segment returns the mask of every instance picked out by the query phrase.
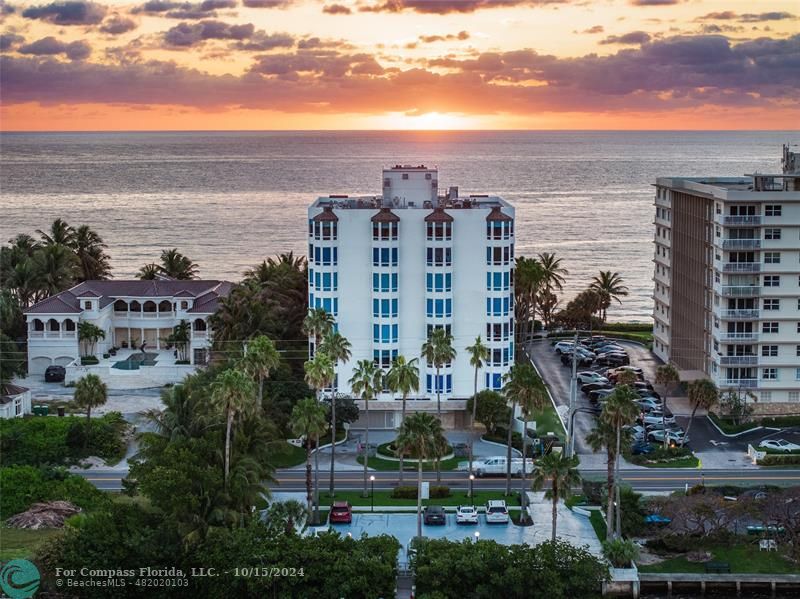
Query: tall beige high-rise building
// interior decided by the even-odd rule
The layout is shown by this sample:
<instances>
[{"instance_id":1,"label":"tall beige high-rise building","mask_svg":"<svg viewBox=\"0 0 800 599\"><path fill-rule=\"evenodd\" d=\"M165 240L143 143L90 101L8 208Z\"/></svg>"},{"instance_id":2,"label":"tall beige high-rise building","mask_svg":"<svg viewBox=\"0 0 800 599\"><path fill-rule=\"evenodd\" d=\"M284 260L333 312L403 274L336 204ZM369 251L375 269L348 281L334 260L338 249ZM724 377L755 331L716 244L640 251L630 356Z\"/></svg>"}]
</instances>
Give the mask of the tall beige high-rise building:
<instances>
[{"instance_id":1,"label":"tall beige high-rise building","mask_svg":"<svg viewBox=\"0 0 800 599\"><path fill-rule=\"evenodd\" d=\"M655 187L654 351L659 357L677 366L684 380L711 378L721 389L752 393L756 399L754 410L762 414L800 413L800 155L784 145L782 174L753 173L742 177L658 177Z\"/></svg>"}]
</instances>

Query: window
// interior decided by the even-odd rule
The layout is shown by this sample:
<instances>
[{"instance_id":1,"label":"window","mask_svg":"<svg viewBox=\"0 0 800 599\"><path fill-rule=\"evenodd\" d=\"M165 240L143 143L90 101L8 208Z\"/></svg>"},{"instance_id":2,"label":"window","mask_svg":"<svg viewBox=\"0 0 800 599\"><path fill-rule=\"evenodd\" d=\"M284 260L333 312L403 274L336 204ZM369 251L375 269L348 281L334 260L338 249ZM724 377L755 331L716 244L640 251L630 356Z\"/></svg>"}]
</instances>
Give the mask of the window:
<instances>
[{"instance_id":1,"label":"window","mask_svg":"<svg viewBox=\"0 0 800 599\"><path fill-rule=\"evenodd\" d=\"M426 332L428 338L434 330L439 329L444 329L449 336L451 333L451 325L449 324L444 325L438 324L428 324Z\"/></svg>"},{"instance_id":2,"label":"window","mask_svg":"<svg viewBox=\"0 0 800 599\"><path fill-rule=\"evenodd\" d=\"M493 240L509 239L513 234L513 221L489 221L487 224L487 239Z\"/></svg>"},{"instance_id":3,"label":"window","mask_svg":"<svg viewBox=\"0 0 800 599\"><path fill-rule=\"evenodd\" d=\"M771 397L772 395L771 391L762 391L760 394L760 399L763 401L767 402L771 401Z\"/></svg>"},{"instance_id":4,"label":"window","mask_svg":"<svg viewBox=\"0 0 800 599\"><path fill-rule=\"evenodd\" d=\"M800 380L800 368L796 368L796 370L795 374L796 380ZM795 393L797 393L796 391ZM796 399L795 400L796 402Z\"/></svg>"},{"instance_id":5,"label":"window","mask_svg":"<svg viewBox=\"0 0 800 599\"><path fill-rule=\"evenodd\" d=\"M381 324L383 325L373 324L373 340L377 343L397 343L398 339L398 334L399 324Z\"/></svg>"},{"instance_id":6,"label":"window","mask_svg":"<svg viewBox=\"0 0 800 599\"><path fill-rule=\"evenodd\" d=\"M781 240L781 229L777 228L766 228L764 231L764 238L767 240Z\"/></svg>"},{"instance_id":7,"label":"window","mask_svg":"<svg viewBox=\"0 0 800 599\"><path fill-rule=\"evenodd\" d=\"M382 318L397 317L398 313L398 299L373 299L373 316Z\"/></svg>"},{"instance_id":8,"label":"window","mask_svg":"<svg viewBox=\"0 0 800 599\"><path fill-rule=\"evenodd\" d=\"M337 265L338 261L338 252L337 248L323 247L316 246L314 249L314 263L322 265Z\"/></svg>"},{"instance_id":9,"label":"window","mask_svg":"<svg viewBox=\"0 0 800 599\"><path fill-rule=\"evenodd\" d=\"M510 287L510 272L487 272L486 279L487 277L487 291L508 291Z\"/></svg>"},{"instance_id":10,"label":"window","mask_svg":"<svg viewBox=\"0 0 800 599\"><path fill-rule=\"evenodd\" d=\"M384 267L393 266L397 266L398 260L398 255L399 251L398 248L373 248L373 266L379 266Z\"/></svg>"},{"instance_id":11,"label":"window","mask_svg":"<svg viewBox=\"0 0 800 599\"><path fill-rule=\"evenodd\" d=\"M333 221L314 222L314 239L319 240L336 240L337 238L338 222Z\"/></svg>"},{"instance_id":12,"label":"window","mask_svg":"<svg viewBox=\"0 0 800 599\"><path fill-rule=\"evenodd\" d=\"M398 273L373 273L373 292L396 292L398 288Z\"/></svg>"},{"instance_id":13,"label":"window","mask_svg":"<svg viewBox=\"0 0 800 599\"><path fill-rule=\"evenodd\" d=\"M771 264L780 264L780 252L764 252L764 263Z\"/></svg>"},{"instance_id":14,"label":"window","mask_svg":"<svg viewBox=\"0 0 800 599\"><path fill-rule=\"evenodd\" d=\"M426 287L428 292L447 292L451 291L452 285L452 273L426 273Z\"/></svg>"},{"instance_id":15,"label":"window","mask_svg":"<svg viewBox=\"0 0 800 599\"><path fill-rule=\"evenodd\" d=\"M452 250L449 248L427 248L427 266L451 266L452 262Z\"/></svg>"},{"instance_id":16,"label":"window","mask_svg":"<svg viewBox=\"0 0 800 599\"><path fill-rule=\"evenodd\" d=\"M762 379L767 380L777 380L777 368L764 368L762 371Z\"/></svg>"},{"instance_id":17,"label":"window","mask_svg":"<svg viewBox=\"0 0 800 599\"><path fill-rule=\"evenodd\" d=\"M398 350L373 350L373 358L375 365L383 369L387 369L391 367L393 361L397 358Z\"/></svg>"},{"instance_id":18,"label":"window","mask_svg":"<svg viewBox=\"0 0 800 599\"><path fill-rule=\"evenodd\" d=\"M780 276L776 275L764 275L764 287L780 287Z\"/></svg>"},{"instance_id":19,"label":"window","mask_svg":"<svg viewBox=\"0 0 800 599\"><path fill-rule=\"evenodd\" d=\"M761 355L764 357L776 357L778 354L778 345L766 345L762 346L762 350Z\"/></svg>"},{"instance_id":20,"label":"window","mask_svg":"<svg viewBox=\"0 0 800 599\"><path fill-rule=\"evenodd\" d=\"M428 374L426 377L426 387L427 393L443 393L447 394L452 392L452 375L450 374L436 376ZM434 388L434 382L436 382L436 386Z\"/></svg>"},{"instance_id":21,"label":"window","mask_svg":"<svg viewBox=\"0 0 800 599\"><path fill-rule=\"evenodd\" d=\"M782 216L782 205L765 205L765 216Z\"/></svg>"},{"instance_id":22,"label":"window","mask_svg":"<svg viewBox=\"0 0 800 599\"><path fill-rule=\"evenodd\" d=\"M762 322L762 333L779 333L779 322Z\"/></svg>"},{"instance_id":23,"label":"window","mask_svg":"<svg viewBox=\"0 0 800 599\"><path fill-rule=\"evenodd\" d=\"M508 265L513 259L513 244L512 246L494 247L488 247L486 251L488 265Z\"/></svg>"},{"instance_id":24,"label":"window","mask_svg":"<svg viewBox=\"0 0 800 599\"><path fill-rule=\"evenodd\" d=\"M486 302L487 316L508 316L510 307L510 301L508 296L501 298L487 298Z\"/></svg>"},{"instance_id":25,"label":"window","mask_svg":"<svg viewBox=\"0 0 800 599\"><path fill-rule=\"evenodd\" d=\"M763 299L763 310L780 310L780 299Z\"/></svg>"},{"instance_id":26,"label":"window","mask_svg":"<svg viewBox=\"0 0 800 599\"><path fill-rule=\"evenodd\" d=\"M437 241L450 240L452 237L452 222L426 222L427 240L433 240Z\"/></svg>"},{"instance_id":27,"label":"window","mask_svg":"<svg viewBox=\"0 0 800 599\"><path fill-rule=\"evenodd\" d=\"M788 395L788 400L791 402L795 402L800 401L800 391L790 391ZM800 381L800 372L796 372L796 379ZM797 370L800 371L800 369Z\"/></svg>"},{"instance_id":28,"label":"window","mask_svg":"<svg viewBox=\"0 0 800 599\"><path fill-rule=\"evenodd\" d=\"M338 316L338 298L324 298L316 297L314 303L314 308L323 308L325 311L334 316Z\"/></svg>"},{"instance_id":29,"label":"window","mask_svg":"<svg viewBox=\"0 0 800 599\"><path fill-rule=\"evenodd\" d=\"M426 309L427 316L436 318L449 317L452 315L452 299L427 299L426 302L427 311Z\"/></svg>"},{"instance_id":30,"label":"window","mask_svg":"<svg viewBox=\"0 0 800 599\"><path fill-rule=\"evenodd\" d=\"M402 179L404 180L408 180L409 178L409 174L407 173L403 173L402 175Z\"/></svg>"},{"instance_id":31,"label":"window","mask_svg":"<svg viewBox=\"0 0 800 599\"><path fill-rule=\"evenodd\" d=\"M503 386L502 378L502 374L498 373L488 373L488 371L485 375L485 386L490 389L495 390L501 390Z\"/></svg>"},{"instance_id":32,"label":"window","mask_svg":"<svg viewBox=\"0 0 800 599\"><path fill-rule=\"evenodd\" d=\"M92 308L92 302L90 301L85 301L84 304L84 309L87 310L91 310Z\"/></svg>"},{"instance_id":33,"label":"window","mask_svg":"<svg viewBox=\"0 0 800 599\"><path fill-rule=\"evenodd\" d=\"M796 356L800 357L800 345L797 345L796 348Z\"/></svg>"},{"instance_id":34,"label":"window","mask_svg":"<svg viewBox=\"0 0 800 599\"><path fill-rule=\"evenodd\" d=\"M373 240L378 241L398 240L398 222L373 222Z\"/></svg>"}]
</instances>

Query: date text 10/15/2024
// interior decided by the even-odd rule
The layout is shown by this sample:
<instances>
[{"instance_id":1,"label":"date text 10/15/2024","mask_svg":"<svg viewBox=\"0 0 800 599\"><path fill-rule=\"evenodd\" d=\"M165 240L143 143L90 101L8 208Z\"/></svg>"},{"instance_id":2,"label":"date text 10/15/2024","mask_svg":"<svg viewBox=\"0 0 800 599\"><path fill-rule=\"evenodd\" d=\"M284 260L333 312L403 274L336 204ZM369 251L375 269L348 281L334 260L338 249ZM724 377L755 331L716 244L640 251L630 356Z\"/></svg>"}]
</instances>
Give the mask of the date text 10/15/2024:
<instances>
[{"instance_id":1,"label":"date text 10/15/2024","mask_svg":"<svg viewBox=\"0 0 800 599\"><path fill-rule=\"evenodd\" d=\"M148 587L173 586L187 586L189 578L228 576L249 578L260 577L301 577L305 575L303 567L298 568L259 566L249 566L224 569L194 567L186 572L178 568L158 568L144 567L136 569L94 569L87 567L76 569L56 568L55 575L57 586L78 587L123 587L129 584Z\"/></svg>"}]
</instances>

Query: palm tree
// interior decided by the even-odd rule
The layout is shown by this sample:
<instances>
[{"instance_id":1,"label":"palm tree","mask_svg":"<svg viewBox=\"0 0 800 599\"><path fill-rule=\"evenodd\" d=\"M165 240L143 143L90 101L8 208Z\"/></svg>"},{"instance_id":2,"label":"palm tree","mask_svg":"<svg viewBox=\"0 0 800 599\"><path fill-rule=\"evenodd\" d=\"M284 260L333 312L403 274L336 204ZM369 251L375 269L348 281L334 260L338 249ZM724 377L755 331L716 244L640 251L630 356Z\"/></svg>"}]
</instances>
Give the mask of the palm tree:
<instances>
[{"instance_id":1,"label":"palm tree","mask_svg":"<svg viewBox=\"0 0 800 599\"><path fill-rule=\"evenodd\" d=\"M306 383L311 387L315 389L317 396L317 400L322 406L321 402L324 390L332 385L334 377L334 367L333 362L329 355L323 352L317 352L312 359L304 362L305 379ZM314 520L318 521L319 487L318 483L319 469L319 434L314 439L315 446L314 459L314 487L315 509ZM332 442L335 442L335 429L332 433Z\"/></svg>"},{"instance_id":2,"label":"palm tree","mask_svg":"<svg viewBox=\"0 0 800 599\"><path fill-rule=\"evenodd\" d=\"M162 250L160 258L161 262L160 269L161 274L174 279L181 280L190 280L198 278L198 265L188 257L178 252L177 248L168 249Z\"/></svg>"},{"instance_id":3,"label":"palm tree","mask_svg":"<svg viewBox=\"0 0 800 599\"><path fill-rule=\"evenodd\" d=\"M680 384L680 378L678 370L672 364L665 364L658 367L655 379L656 384L662 385L664 390L662 417L662 426L666 430L666 412L669 394ZM668 446L668 439L665 434L663 446L665 450Z\"/></svg>"},{"instance_id":4,"label":"palm tree","mask_svg":"<svg viewBox=\"0 0 800 599\"><path fill-rule=\"evenodd\" d=\"M335 322L334 317L323 308L314 308L309 310L302 324L303 332L307 335L312 338L314 351L316 351L318 345L318 341L334 329Z\"/></svg>"},{"instance_id":5,"label":"palm tree","mask_svg":"<svg viewBox=\"0 0 800 599\"><path fill-rule=\"evenodd\" d=\"M84 439L84 451L87 447L91 431L91 409L105 404L107 400L107 386L96 374L87 374L76 382L73 402L77 407L86 410L87 419L86 424L86 431Z\"/></svg>"},{"instance_id":6,"label":"palm tree","mask_svg":"<svg viewBox=\"0 0 800 599\"><path fill-rule=\"evenodd\" d=\"M427 341L421 346L421 355L426 361L429 368L432 364L435 368L436 374L435 384L437 400L437 415L441 420L441 407L440 396L441 392L440 375L440 371L443 366L453 361L456 356L456 351L452 346L453 340L453 336L443 328L434 328L429 335Z\"/></svg>"},{"instance_id":7,"label":"palm tree","mask_svg":"<svg viewBox=\"0 0 800 599\"><path fill-rule=\"evenodd\" d=\"M260 335L246 343L246 352L243 358L243 366L245 371L256 379L258 386L258 391L256 407L260 411L263 401L263 392L264 382L270 375L280 364L281 358L272 340L264 335Z\"/></svg>"},{"instance_id":8,"label":"palm tree","mask_svg":"<svg viewBox=\"0 0 800 599\"><path fill-rule=\"evenodd\" d=\"M330 332L324 337L320 347L320 351L325 354L333 361L334 373L333 381L338 379L338 362L347 363L351 356L351 345L349 341L337 331L334 332ZM329 491L330 496L333 497L335 489L335 456L337 425L336 414L336 397L332 393L331 402L331 426L332 432Z\"/></svg>"},{"instance_id":9,"label":"palm tree","mask_svg":"<svg viewBox=\"0 0 800 599\"><path fill-rule=\"evenodd\" d=\"M517 345L521 348L532 332L536 316L537 303L545 278L544 270L540 262L535 258L527 258L522 256L515 259L514 293L515 297L514 304L516 327L515 335Z\"/></svg>"},{"instance_id":10,"label":"palm tree","mask_svg":"<svg viewBox=\"0 0 800 599\"><path fill-rule=\"evenodd\" d=\"M693 407L689 421L687 425L686 432L684 436L684 440L689 437L689 432L697 410L701 407L706 410L710 409L719 401L719 392L715 384L711 381L707 379L699 379L689 383L688 390L688 398L690 403ZM684 441L680 444L683 445Z\"/></svg>"},{"instance_id":11,"label":"palm tree","mask_svg":"<svg viewBox=\"0 0 800 599\"><path fill-rule=\"evenodd\" d=\"M78 338L80 343L84 344L84 348L87 350L86 355L93 355L94 353L96 342L100 339L105 339L106 335L105 331L101 328L87 321L82 321L78 323Z\"/></svg>"},{"instance_id":12,"label":"palm tree","mask_svg":"<svg viewBox=\"0 0 800 599\"><path fill-rule=\"evenodd\" d=\"M364 402L365 410L365 450L363 458L364 467L363 480L363 496L367 497L368 464L369 446L369 403L383 389L383 371L375 365L374 361L368 360L361 360L356 363L352 378L349 381L353 393L359 395Z\"/></svg>"},{"instance_id":13,"label":"palm tree","mask_svg":"<svg viewBox=\"0 0 800 599\"><path fill-rule=\"evenodd\" d=\"M418 360L415 358L409 361L403 355L399 355L393 362L392 366L386 375L386 384L393 394L400 393L402 397L401 426L406 418L406 403L408 395L412 392L418 392L419 388L419 370L417 364ZM404 453L399 454L400 466L399 482L401 486L403 484L404 470Z\"/></svg>"},{"instance_id":14,"label":"palm tree","mask_svg":"<svg viewBox=\"0 0 800 599\"><path fill-rule=\"evenodd\" d=\"M233 422L235 414L248 414L253 411L255 390L253 381L247 374L237 369L228 369L219 374L212 384L212 391L211 400L213 404L226 418L225 450L224 459L224 482L227 490L230 466L230 447Z\"/></svg>"},{"instance_id":15,"label":"palm tree","mask_svg":"<svg viewBox=\"0 0 800 599\"><path fill-rule=\"evenodd\" d=\"M505 376L504 392L506 399L511 401L512 406L520 405L524 421L524 425L522 437L522 454L523 463L521 479L523 495L526 487L527 451L527 424L532 414L543 409L548 398L543 382L531 363L523 362L514 365ZM507 490L506 494L510 494L511 458L511 440L510 438L507 450ZM509 425L509 432L512 431L515 415L513 406ZM521 519L527 521L527 511L523 509Z\"/></svg>"},{"instance_id":16,"label":"palm tree","mask_svg":"<svg viewBox=\"0 0 800 599\"><path fill-rule=\"evenodd\" d=\"M71 247L73 244L75 236L75 230L67 222L58 217L51 225L49 231L38 230L36 231L40 236L44 245L61 245Z\"/></svg>"},{"instance_id":17,"label":"palm tree","mask_svg":"<svg viewBox=\"0 0 800 599\"><path fill-rule=\"evenodd\" d=\"M74 284L77 273L77 258L67 246L60 244L49 244L38 250L32 257L32 265L37 277L41 291L47 296L56 294L70 287Z\"/></svg>"},{"instance_id":18,"label":"palm tree","mask_svg":"<svg viewBox=\"0 0 800 599\"><path fill-rule=\"evenodd\" d=\"M468 346L466 350L470 356L470 364L474 369L474 380L473 403L473 408L471 418L471 423L474 427L477 409L478 381L479 371L489 359L490 355L490 349L482 343L481 337L479 335L472 346Z\"/></svg>"},{"instance_id":19,"label":"palm tree","mask_svg":"<svg viewBox=\"0 0 800 599\"><path fill-rule=\"evenodd\" d=\"M624 280L618 272L604 271L600 271L599 275L593 278L589 288L599 293L602 299L601 307L602 311L602 321L606 322L607 310L611 304L612 299L622 304L621 297L629 295L629 288L623 284Z\"/></svg>"},{"instance_id":20,"label":"palm tree","mask_svg":"<svg viewBox=\"0 0 800 599\"><path fill-rule=\"evenodd\" d=\"M174 327L173 332L167 340L175 346L178 354L179 361L187 361L187 350L191 337L191 331L190 324L185 320L181 320L179 324Z\"/></svg>"},{"instance_id":21,"label":"palm tree","mask_svg":"<svg viewBox=\"0 0 800 599\"><path fill-rule=\"evenodd\" d=\"M100 235L87 225L81 225L76 229L70 246L74 251L78 260L80 272L79 281L93 280L104 280L111 277L110 256L104 251L107 247Z\"/></svg>"},{"instance_id":22,"label":"palm tree","mask_svg":"<svg viewBox=\"0 0 800 599\"><path fill-rule=\"evenodd\" d=\"M610 423L602 419L598 419L594 428L586 437L587 442L594 452L600 451L602 448L606 448L607 458L607 496L609 503L609 509L613 508L615 466L616 454L616 430ZM607 518L607 529L606 536L611 539L613 522L611 518ZM625 428L622 433L622 442L627 443L630 438L630 432Z\"/></svg>"},{"instance_id":23,"label":"palm tree","mask_svg":"<svg viewBox=\"0 0 800 599\"><path fill-rule=\"evenodd\" d=\"M555 289L561 291L565 282L565 276L569 274L568 270L561 265L562 258L557 258L555 253L549 253L545 252L538 254L538 260L542 269L542 275L544 287L548 291Z\"/></svg>"},{"instance_id":24,"label":"palm tree","mask_svg":"<svg viewBox=\"0 0 800 599\"><path fill-rule=\"evenodd\" d=\"M405 454L415 455L418 461L417 518L417 537L421 539L422 535L422 476L423 462L432 458L441 456L443 448L447 443L440 420L427 413L417 412L405 419L400 426L397 438L395 442L397 455L401 457Z\"/></svg>"},{"instance_id":25,"label":"palm tree","mask_svg":"<svg viewBox=\"0 0 800 599\"><path fill-rule=\"evenodd\" d=\"M312 517L312 503L314 495L312 491L312 480L311 451L313 438L319 439L319 435L326 429L327 423L326 408L314 398L306 398L298 401L292 412L291 419L292 430L294 434L305 437L306 445L306 478L307 504L309 516ZM314 522L318 522L318 500L313 505Z\"/></svg>"},{"instance_id":26,"label":"palm tree","mask_svg":"<svg viewBox=\"0 0 800 599\"><path fill-rule=\"evenodd\" d=\"M579 462L578 456L568 457L562 452L551 452L536 463L537 468L533 482L533 490L540 490L548 480L552 483L548 494L552 500L552 535L551 540L555 543L557 536L557 504L559 499L568 499L571 494L571 489L580 484L580 476L577 469Z\"/></svg>"},{"instance_id":27,"label":"palm tree","mask_svg":"<svg viewBox=\"0 0 800 599\"><path fill-rule=\"evenodd\" d=\"M159 265L155 263L150 263L146 264L137 272L136 277L141 280L155 280L162 274Z\"/></svg>"},{"instance_id":28,"label":"palm tree","mask_svg":"<svg viewBox=\"0 0 800 599\"><path fill-rule=\"evenodd\" d=\"M280 532L287 535L292 535L299 529L301 533L306 527L306 520L310 515L299 501L289 499L285 501L276 501L271 503L267 509L266 514L266 519L268 527L274 532Z\"/></svg>"},{"instance_id":29,"label":"palm tree","mask_svg":"<svg viewBox=\"0 0 800 599\"><path fill-rule=\"evenodd\" d=\"M621 533L620 477L619 473L622 433L623 427L634 422L639 414L640 408L636 402L638 395L630 386L622 384L617 386L613 392L607 397L606 403L601 414L601 418L614 428L616 436L615 465L614 472L614 482L617 508L616 513L615 537L619 537ZM607 521L611 522L614 497L609 497Z\"/></svg>"}]
</instances>

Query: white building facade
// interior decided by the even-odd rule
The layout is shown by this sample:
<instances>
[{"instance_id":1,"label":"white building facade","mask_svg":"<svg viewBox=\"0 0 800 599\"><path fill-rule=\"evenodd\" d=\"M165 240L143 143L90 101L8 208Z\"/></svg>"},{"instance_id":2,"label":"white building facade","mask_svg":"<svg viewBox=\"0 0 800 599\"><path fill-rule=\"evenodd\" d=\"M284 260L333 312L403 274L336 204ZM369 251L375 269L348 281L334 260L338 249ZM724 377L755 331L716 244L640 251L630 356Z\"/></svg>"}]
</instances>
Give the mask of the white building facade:
<instances>
[{"instance_id":1,"label":"white building facade","mask_svg":"<svg viewBox=\"0 0 800 599\"><path fill-rule=\"evenodd\" d=\"M125 356L139 351L144 342L146 352L155 353L156 366L175 365L177 359L174 348L168 347L165 340L183 320L190 324L190 337L186 357L190 366L206 364L213 335L208 320L216 312L220 298L228 296L232 284L223 281L131 280L103 281L87 281L35 304L25 311L28 328L28 374L43 374L49 365L69 366L81 360L78 327L81 322L89 322L100 328L106 336L97 341L93 355L99 358L113 349L119 354L109 357L108 369L126 370L125 365L118 364Z\"/></svg>"},{"instance_id":2,"label":"white building facade","mask_svg":"<svg viewBox=\"0 0 800 599\"><path fill-rule=\"evenodd\" d=\"M784 173L779 175L752 174L743 178L658 178L656 186L654 301L654 351L659 357L676 365L687 378L709 377L722 389L755 394L755 411L762 414L800 414L800 174L797 155L784 148Z\"/></svg>"},{"instance_id":3,"label":"white building facade","mask_svg":"<svg viewBox=\"0 0 800 599\"><path fill-rule=\"evenodd\" d=\"M323 308L335 317L339 331L352 343L352 360L338 368L337 391L349 395L349 380L357 360L370 359L386 372L399 354L410 360L417 357L432 328L444 328L452 334L456 360L442 368L438 381L442 402L444 426L463 426L466 401L474 391L474 368L470 366L467 349L479 335L492 352L489 362L479 375L479 388L501 389L503 376L514 362L513 283L514 253L514 208L500 197L481 195L459 196L457 188L450 188L447 195L439 196L437 168L398 166L383 170L383 195L354 197L337 195L318 198L309 208L309 306ZM420 361L420 393L409 403L411 410L436 410L437 381L435 368ZM400 402L385 392L370 407L372 427L393 428L399 425Z\"/></svg>"}]
</instances>

